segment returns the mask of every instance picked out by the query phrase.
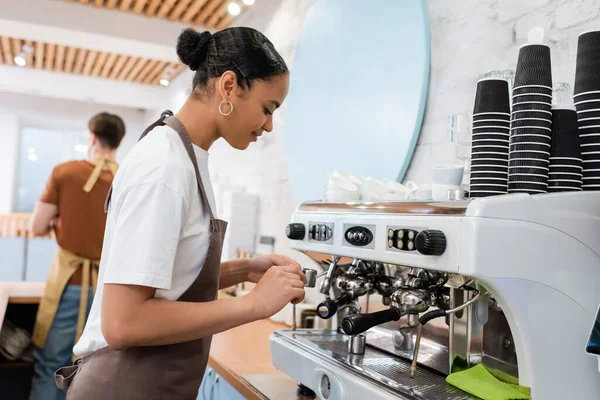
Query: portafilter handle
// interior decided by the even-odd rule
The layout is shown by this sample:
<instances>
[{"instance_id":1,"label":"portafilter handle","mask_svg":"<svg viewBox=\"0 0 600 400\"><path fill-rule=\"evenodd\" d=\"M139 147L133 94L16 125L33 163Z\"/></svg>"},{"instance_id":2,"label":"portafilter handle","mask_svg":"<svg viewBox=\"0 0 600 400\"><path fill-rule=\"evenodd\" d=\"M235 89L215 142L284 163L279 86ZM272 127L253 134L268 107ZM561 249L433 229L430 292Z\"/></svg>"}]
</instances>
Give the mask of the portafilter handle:
<instances>
[{"instance_id":1,"label":"portafilter handle","mask_svg":"<svg viewBox=\"0 0 600 400\"><path fill-rule=\"evenodd\" d=\"M340 307L353 300L349 294L344 292L341 295L334 299L327 299L320 303L317 307L317 313L320 317L324 319L328 319L334 316L338 309Z\"/></svg>"},{"instance_id":2,"label":"portafilter handle","mask_svg":"<svg viewBox=\"0 0 600 400\"><path fill-rule=\"evenodd\" d=\"M349 335L356 335L362 333L375 326L392 321L396 321L400 319L402 315L402 313L400 309L396 307L391 307L390 309L368 314L356 314L346 317L342 322L342 328L345 333Z\"/></svg>"}]
</instances>

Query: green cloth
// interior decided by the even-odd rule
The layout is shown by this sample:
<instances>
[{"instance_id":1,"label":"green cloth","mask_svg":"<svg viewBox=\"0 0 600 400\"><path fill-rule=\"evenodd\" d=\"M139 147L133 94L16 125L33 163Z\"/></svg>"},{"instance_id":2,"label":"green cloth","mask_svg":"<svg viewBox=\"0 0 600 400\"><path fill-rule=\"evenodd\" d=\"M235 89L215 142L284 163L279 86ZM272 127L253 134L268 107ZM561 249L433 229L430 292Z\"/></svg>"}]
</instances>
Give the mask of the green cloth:
<instances>
[{"instance_id":1,"label":"green cloth","mask_svg":"<svg viewBox=\"0 0 600 400\"><path fill-rule=\"evenodd\" d=\"M459 372L455 372L449 375L445 380L450 384L462 390L485 400L522 400L531 399L529 388L504 382L495 377L484 365L480 364L476 366Z\"/></svg>"}]
</instances>

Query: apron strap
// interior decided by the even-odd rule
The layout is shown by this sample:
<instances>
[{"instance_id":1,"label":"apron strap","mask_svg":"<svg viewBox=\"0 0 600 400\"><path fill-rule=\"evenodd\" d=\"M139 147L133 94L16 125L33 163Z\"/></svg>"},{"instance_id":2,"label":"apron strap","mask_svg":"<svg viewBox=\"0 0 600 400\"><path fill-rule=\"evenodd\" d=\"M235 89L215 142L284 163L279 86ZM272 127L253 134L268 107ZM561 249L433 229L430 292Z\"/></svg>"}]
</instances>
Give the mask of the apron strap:
<instances>
[{"instance_id":1,"label":"apron strap","mask_svg":"<svg viewBox=\"0 0 600 400\"><path fill-rule=\"evenodd\" d=\"M141 135L138 140L139 141L145 137L148 133L158 126L164 125L164 121L167 116L172 116L173 112L169 110L165 110L158 119L145 129ZM104 208L105 212L108 212L108 208L111 200L113 187L111 184L105 201Z\"/></svg>"},{"instance_id":2,"label":"apron strap","mask_svg":"<svg viewBox=\"0 0 600 400\"><path fill-rule=\"evenodd\" d=\"M96 165L85 184L83 190L87 193L91 192L91 191L97 182L105 165L109 168L114 177L118 168L118 164L113 160L105 157L101 157L96 160Z\"/></svg>"},{"instance_id":3,"label":"apron strap","mask_svg":"<svg viewBox=\"0 0 600 400\"><path fill-rule=\"evenodd\" d=\"M205 191L203 183L199 172L199 168L191 140L186 129L179 119L174 116L171 110L166 110L160 115L159 119L145 129L138 141L142 139L157 126L167 125L177 132L194 167L197 184L202 202L204 206L208 211L211 222L211 229L213 225L214 214ZM112 195L112 186L111 184L105 203L105 212L107 212Z\"/></svg>"},{"instance_id":4,"label":"apron strap","mask_svg":"<svg viewBox=\"0 0 600 400\"><path fill-rule=\"evenodd\" d=\"M208 211L211 221L214 219L214 214L205 191L199 170L199 168L190 137L186 129L179 119L174 116L170 116L165 119L165 124L169 126L177 132L194 167L197 185L200 193L201 200Z\"/></svg>"}]
</instances>

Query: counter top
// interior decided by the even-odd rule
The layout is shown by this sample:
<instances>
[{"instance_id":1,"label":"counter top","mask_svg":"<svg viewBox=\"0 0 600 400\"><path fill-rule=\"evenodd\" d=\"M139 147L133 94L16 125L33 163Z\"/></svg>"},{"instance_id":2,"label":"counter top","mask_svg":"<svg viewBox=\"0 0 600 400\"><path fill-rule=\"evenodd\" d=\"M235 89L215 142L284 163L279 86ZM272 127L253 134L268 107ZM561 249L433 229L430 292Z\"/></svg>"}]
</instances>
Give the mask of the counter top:
<instances>
[{"instance_id":1,"label":"counter top","mask_svg":"<svg viewBox=\"0 0 600 400\"><path fill-rule=\"evenodd\" d=\"M3 321L8 303L33 304L38 304L45 289L45 282L0 282L0 327L1 325L1 321Z\"/></svg>"},{"instance_id":2,"label":"counter top","mask_svg":"<svg viewBox=\"0 0 600 400\"><path fill-rule=\"evenodd\" d=\"M290 329L287 325L271 321L267 319L246 324L213 336L209 361L209 365L241 394L247 399L254 400L294 400L313 400L313 397L297 396L297 382L292 378L280 372L272 365L269 341L269 336L277 329Z\"/></svg>"}]
</instances>

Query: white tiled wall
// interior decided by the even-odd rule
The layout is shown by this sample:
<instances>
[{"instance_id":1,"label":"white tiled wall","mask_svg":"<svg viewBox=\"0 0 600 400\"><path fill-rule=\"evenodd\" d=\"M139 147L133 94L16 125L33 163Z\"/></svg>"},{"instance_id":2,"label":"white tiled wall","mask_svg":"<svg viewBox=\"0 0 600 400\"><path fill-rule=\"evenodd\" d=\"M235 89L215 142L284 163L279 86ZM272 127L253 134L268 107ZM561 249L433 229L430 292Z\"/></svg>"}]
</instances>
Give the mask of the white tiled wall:
<instances>
[{"instance_id":1,"label":"white tiled wall","mask_svg":"<svg viewBox=\"0 0 600 400\"><path fill-rule=\"evenodd\" d=\"M472 108L476 82L487 71L498 69L514 69L519 46L525 42L529 29L534 26L543 26L552 49L554 81L573 83L577 35L582 31L600 28L600 0L427 0L431 33L431 67L429 97L422 132L406 179L418 182L429 181L429 166L433 163L454 162L454 149L448 142L446 131L446 116ZM258 233L276 237L276 252L288 253L284 229L295 206L291 197L285 166L283 140L286 105L275 114L275 127L272 133L262 137L258 144L243 152L234 151L221 141L211 151L211 173L216 184L239 184L260 196ZM249 9L237 24L257 28L269 37L291 67L296 43L304 17L313 0L261 0L254 9Z\"/></svg>"}]
</instances>

